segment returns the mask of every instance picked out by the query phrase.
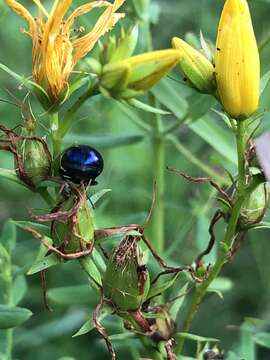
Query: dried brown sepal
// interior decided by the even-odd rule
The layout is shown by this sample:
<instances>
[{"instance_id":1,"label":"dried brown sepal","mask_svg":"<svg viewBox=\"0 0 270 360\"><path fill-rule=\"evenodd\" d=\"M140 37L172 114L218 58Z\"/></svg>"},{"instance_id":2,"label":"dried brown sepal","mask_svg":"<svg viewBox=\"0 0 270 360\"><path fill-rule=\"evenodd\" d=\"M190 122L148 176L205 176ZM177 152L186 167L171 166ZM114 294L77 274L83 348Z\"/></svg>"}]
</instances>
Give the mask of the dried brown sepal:
<instances>
[{"instance_id":1,"label":"dried brown sepal","mask_svg":"<svg viewBox=\"0 0 270 360\"><path fill-rule=\"evenodd\" d=\"M44 235L41 234L32 228L26 227L23 229L28 232L34 237L42 243L48 249L48 253L54 253L58 255L60 259L67 260L73 260L81 258L87 256L91 254L93 249L93 245L91 244L88 249L87 249L83 251L79 251L74 253L70 253L66 254L57 248L53 246L47 241L44 239Z\"/></svg>"},{"instance_id":2,"label":"dried brown sepal","mask_svg":"<svg viewBox=\"0 0 270 360\"><path fill-rule=\"evenodd\" d=\"M198 269L201 265L203 257L209 254L213 248L213 247L215 243L215 238L214 227L217 222L223 217L223 214L221 210L219 208L214 215L211 221L209 228L210 239L207 247L204 251L199 254L195 262L196 264L196 268Z\"/></svg>"},{"instance_id":3,"label":"dried brown sepal","mask_svg":"<svg viewBox=\"0 0 270 360\"><path fill-rule=\"evenodd\" d=\"M95 325L95 327L98 332L102 337L105 341L112 360L114 360L116 359L116 355L112 345L111 341L110 341L105 329L98 320L99 314L103 306L106 301L104 300L103 293L100 300L100 301L97 305L93 313L93 321Z\"/></svg>"},{"instance_id":4,"label":"dried brown sepal","mask_svg":"<svg viewBox=\"0 0 270 360\"><path fill-rule=\"evenodd\" d=\"M231 199L227 193L212 179L208 177L193 177L186 174L172 167L167 166L167 170L171 171L184 178L189 181L196 183L208 183L217 190L218 193L232 206L233 204Z\"/></svg>"},{"instance_id":5,"label":"dried brown sepal","mask_svg":"<svg viewBox=\"0 0 270 360\"><path fill-rule=\"evenodd\" d=\"M167 353L167 360L177 360L177 357L173 351L174 341L173 339L169 339L165 344L165 349Z\"/></svg>"},{"instance_id":6,"label":"dried brown sepal","mask_svg":"<svg viewBox=\"0 0 270 360\"><path fill-rule=\"evenodd\" d=\"M144 302L146 300L150 285L149 273L143 261L143 254L139 245L139 241L137 236L127 234L115 248L109 260L106 271L104 275L103 282L104 296L108 299L121 311L138 310Z\"/></svg>"},{"instance_id":7,"label":"dried brown sepal","mask_svg":"<svg viewBox=\"0 0 270 360\"><path fill-rule=\"evenodd\" d=\"M183 271L192 271L191 266L171 267L166 264L166 263L154 250L144 234L144 229L141 225L137 224L129 224L131 225L126 225L114 227L99 229L95 230L94 234L95 242L97 242L110 236L120 234L124 234L132 230L138 231L142 235L136 239L139 241L143 241L152 255L160 266L165 271L158 275L158 277L164 274L175 273ZM154 280L152 283L156 282Z\"/></svg>"},{"instance_id":8,"label":"dried brown sepal","mask_svg":"<svg viewBox=\"0 0 270 360\"><path fill-rule=\"evenodd\" d=\"M45 180L51 173L51 165L52 159L46 142L41 138L34 136L18 135L13 129L9 129L0 123L0 130L5 133L5 136L0 137L0 149L11 152L14 156L15 166L18 176L28 187L35 191L36 186L43 180ZM26 153L28 157L24 157Z\"/></svg>"}]
</instances>

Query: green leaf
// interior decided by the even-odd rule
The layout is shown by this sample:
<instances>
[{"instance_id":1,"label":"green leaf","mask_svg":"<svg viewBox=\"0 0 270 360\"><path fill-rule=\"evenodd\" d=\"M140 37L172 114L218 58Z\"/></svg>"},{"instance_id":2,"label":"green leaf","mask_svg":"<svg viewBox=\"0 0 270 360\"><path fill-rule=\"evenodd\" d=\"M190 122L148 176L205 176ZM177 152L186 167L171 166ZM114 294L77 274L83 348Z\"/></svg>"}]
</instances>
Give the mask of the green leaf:
<instances>
[{"instance_id":1,"label":"green leaf","mask_svg":"<svg viewBox=\"0 0 270 360\"><path fill-rule=\"evenodd\" d=\"M44 235L49 236L50 234L50 227L47 225L35 222L29 221L18 221L12 220L13 223L18 227L23 230L28 227L29 228L31 228L39 232ZM50 245L52 242L51 240ZM43 245L42 245L43 247L45 246Z\"/></svg>"},{"instance_id":2,"label":"green leaf","mask_svg":"<svg viewBox=\"0 0 270 360\"><path fill-rule=\"evenodd\" d=\"M99 252L98 252L96 248L94 248L91 254L91 258L92 258L95 264L99 270L101 274L104 274L106 270L106 265L102 257Z\"/></svg>"},{"instance_id":3,"label":"green leaf","mask_svg":"<svg viewBox=\"0 0 270 360\"><path fill-rule=\"evenodd\" d=\"M135 338L135 334L131 332L125 332L117 334L116 334L109 336L109 339L112 341L118 341L129 340Z\"/></svg>"},{"instance_id":4,"label":"green leaf","mask_svg":"<svg viewBox=\"0 0 270 360\"><path fill-rule=\"evenodd\" d=\"M199 119L205 115L216 103L217 102L215 98L213 96L195 93L196 94L193 94L187 99L189 103L189 117L191 120L193 122Z\"/></svg>"},{"instance_id":5,"label":"green leaf","mask_svg":"<svg viewBox=\"0 0 270 360\"><path fill-rule=\"evenodd\" d=\"M123 146L132 145L140 142L144 140L144 136L140 134L135 134L113 135L97 135L93 136L80 134L68 134L64 140L66 144L82 143L88 145L95 146L101 149L106 149L117 148Z\"/></svg>"},{"instance_id":6,"label":"green leaf","mask_svg":"<svg viewBox=\"0 0 270 360\"><path fill-rule=\"evenodd\" d=\"M90 304L94 306L98 299L96 291L92 289L89 285L79 285L77 286L61 287L57 288L49 289L48 294L48 298L55 303L65 305L89 305Z\"/></svg>"},{"instance_id":7,"label":"green leaf","mask_svg":"<svg viewBox=\"0 0 270 360\"><path fill-rule=\"evenodd\" d=\"M260 95L262 96L264 91L269 83L270 79L270 70L264 74L260 81Z\"/></svg>"},{"instance_id":8,"label":"green leaf","mask_svg":"<svg viewBox=\"0 0 270 360\"><path fill-rule=\"evenodd\" d=\"M23 186L27 188L26 184L25 184L19 179L14 170L4 169L5 168L0 168L0 177L4 179L6 179L15 183Z\"/></svg>"},{"instance_id":9,"label":"green leaf","mask_svg":"<svg viewBox=\"0 0 270 360\"><path fill-rule=\"evenodd\" d=\"M94 204L95 205L103 196L112 191L112 189L103 189L94 194L90 197L92 204Z\"/></svg>"},{"instance_id":10,"label":"green leaf","mask_svg":"<svg viewBox=\"0 0 270 360\"><path fill-rule=\"evenodd\" d=\"M178 277L179 273L175 273L177 274L170 274L162 276L160 276L158 280L152 285L148 293L147 298L148 299L152 298L158 295L163 293L166 290L172 286Z\"/></svg>"},{"instance_id":11,"label":"green leaf","mask_svg":"<svg viewBox=\"0 0 270 360\"><path fill-rule=\"evenodd\" d=\"M1 63L0 64L0 69L1 69L13 77L14 79L20 83L20 86L24 86L26 88L31 92L36 95L36 96L48 109L51 105L50 100L48 95L44 89L36 83L18 74L10 69L5 65Z\"/></svg>"},{"instance_id":12,"label":"green leaf","mask_svg":"<svg viewBox=\"0 0 270 360\"><path fill-rule=\"evenodd\" d=\"M184 303L185 297L188 287L188 283L186 283L180 290L177 294L176 296L177 298L173 303L170 308L170 312L172 319L176 321L178 314Z\"/></svg>"},{"instance_id":13,"label":"green leaf","mask_svg":"<svg viewBox=\"0 0 270 360\"><path fill-rule=\"evenodd\" d=\"M220 340L215 338L205 337L200 336L188 333L182 332L180 332L176 334L176 338L179 339L183 338L186 339L198 342L219 342Z\"/></svg>"},{"instance_id":14,"label":"green leaf","mask_svg":"<svg viewBox=\"0 0 270 360\"><path fill-rule=\"evenodd\" d=\"M125 104L125 103L140 110L142 110L146 112L162 115L169 115L170 113L170 112L151 106L140 101L136 99L131 99L124 101L125 100L121 101Z\"/></svg>"},{"instance_id":15,"label":"green leaf","mask_svg":"<svg viewBox=\"0 0 270 360\"><path fill-rule=\"evenodd\" d=\"M176 89L173 84L172 80L166 79L164 79L159 82L157 86L154 87L152 91L158 100L158 101L175 114L177 118L182 118L187 114L188 110L188 103L185 98L181 95L180 90Z\"/></svg>"},{"instance_id":16,"label":"green leaf","mask_svg":"<svg viewBox=\"0 0 270 360\"><path fill-rule=\"evenodd\" d=\"M90 278L91 282L95 287L99 288L99 286L102 286L102 279L99 271L93 260L92 260L90 256L86 256L88 257L81 258L80 261L82 267Z\"/></svg>"},{"instance_id":17,"label":"green leaf","mask_svg":"<svg viewBox=\"0 0 270 360\"><path fill-rule=\"evenodd\" d=\"M61 263L61 259L55 254L51 254L41 259L43 260L37 261L35 262L28 271L27 274L28 275L32 275L39 272Z\"/></svg>"},{"instance_id":18,"label":"green leaf","mask_svg":"<svg viewBox=\"0 0 270 360\"><path fill-rule=\"evenodd\" d=\"M251 324L249 320L245 321L243 325L241 325L240 338L240 347L239 352L244 359L252 360L256 360L256 345L253 336L254 329L254 325Z\"/></svg>"},{"instance_id":19,"label":"green leaf","mask_svg":"<svg viewBox=\"0 0 270 360\"><path fill-rule=\"evenodd\" d=\"M208 291L217 291L223 293L231 290L233 286L233 282L229 279L224 277L218 277L212 282L208 289Z\"/></svg>"},{"instance_id":20,"label":"green leaf","mask_svg":"<svg viewBox=\"0 0 270 360\"><path fill-rule=\"evenodd\" d=\"M95 325L93 321L92 314L91 315L88 321L83 324L82 327L71 337L77 337L88 333L94 329L95 327ZM113 310L107 306L103 306L103 307L101 310L98 319L100 323L103 319L105 319L108 315L112 314Z\"/></svg>"},{"instance_id":21,"label":"green leaf","mask_svg":"<svg viewBox=\"0 0 270 360\"><path fill-rule=\"evenodd\" d=\"M13 249L14 249L16 242L16 228L11 219L4 224L2 232L0 241L6 249L7 250L9 254L11 254Z\"/></svg>"},{"instance_id":22,"label":"green leaf","mask_svg":"<svg viewBox=\"0 0 270 360\"><path fill-rule=\"evenodd\" d=\"M60 317L52 316L56 320L49 321L50 316L49 316L48 312L46 316L47 321L42 321L41 324L25 331L18 333L16 337L14 337L14 343L24 347L30 348L36 351L34 347L40 346L48 343L51 338L54 342L59 339L62 341L64 337L73 333L77 327L81 324L85 317L85 313L81 310L77 308L78 309L72 309L72 311L66 312Z\"/></svg>"},{"instance_id":23,"label":"green leaf","mask_svg":"<svg viewBox=\"0 0 270 360\"><path fill-rule=\"evenodd\" d=\"M4 329L13 328L20 325L26 321L32 316L32 313L29 309L5 305L0 305L0 329Z\"/></svg>"},{"instance_id":24,"label":"green leaf","mask_svg":"<svg viewBox=\"0 0 270 360\"><path fill-rule=\"evenodd\" d=\"M26 293L27 289L27 283L24 275L21 275L17 276L13 284L12 291L12 300L15 305L17 305L24 297Z\"/></svg>"},{"instance_id":25,"label":"green leaf","mask_svg":"<svg viewBox=\"0 0 270 360\"><path fill-rule=\"evenodd\" d=\"M259 332L253 336L253 338L256 344L266 348L270 349L270 333L263 332Z\"/></svg>"},{"instance_id":26,"label":"green leaf","mask_svg":"<svg viewBox=\"0 0 270 360\"><path fill-rule=\"evenodd\" d=\"M237 165L237 160L236 153L232 144L232 135L227 131L216 121L212 118L208 116L204 116L204 117L188 125L190 128L214 149L232 163Z\"/></svg>"}]
</instances>

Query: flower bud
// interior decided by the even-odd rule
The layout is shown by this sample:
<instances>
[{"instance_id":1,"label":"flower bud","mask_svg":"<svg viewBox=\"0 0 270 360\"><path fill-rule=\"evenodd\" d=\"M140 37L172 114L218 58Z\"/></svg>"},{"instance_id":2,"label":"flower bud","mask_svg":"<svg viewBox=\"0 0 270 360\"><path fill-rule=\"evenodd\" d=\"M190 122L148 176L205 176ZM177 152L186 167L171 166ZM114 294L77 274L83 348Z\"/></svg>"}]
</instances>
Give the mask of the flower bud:
<instances>
[{"instance_id":1,"label":"flower bud","mask_svg":"<svg viewBox=\"0 0 270 360\"><path fill-rule=\"evenodd\" d=\"M167 341L172 338L174 334L176 329L176 325L173 319L171 318L168 307L165 305L155 306L153 313L154 313L156 318L148 320L152 323L152 328L155 329L155 330L152 336L152 339L157 342L163 341Z\"/></svg>"},{"instance_id":2,"label":"flower bud","mask_svg":"<svg viewBox=\"0 0 270 360\"><path fill-rule=\"evenodd\" d=\"M28 179L27 183L31 183L36 187L45 179L51 174L51 157L46 145L41 141L35 138L31 138L23 140L21 151L22 151L23 165L23 180Z\"/></svg>"},{"instance_id":3,"label":"flower bud","mask_svg":"<svg viewBox=\"0 0 270 360\"><path fill-rule=\"evenodd\" d=\"M241 212L240 223L246 226L247 225L257 224L257 223L261 222L265 214L268 202L269 194L267 184L259 184L255 189L245 201L242 207Z\"/></svg>"},{"instance_id":4,"label":"flower bud","mask_svg":"<svg viewBox=\"0 0 270 360\"><path fill-rule=\"evenodd\" d=\"M170 50L163 50L142 54L128 58L124 60L108 64L104 66L102 77L100 82L102 87L109 90L113 96L125 98L132 97L147 91L169 72L178 62L180 58L180 54L178 50L168 49Z\"/></svg>"},{"instance_id":5,"label":"flower bud","mask_svg":"<svg viewBox=\"0 0 270 360\"><path fill-rule=\"evenodd\" d=\"M214 73L214 67L212 63L199 51L195 49L187 43L180 38L174 37L172 40L172 44L173 48L177 49L181 52L181 57L179 62L180 68L186 79L190 82L191 86L200 92L205 93L214 93L216 88Z\"/></svg>"},{"instance_id":6,"label":"flower bud","mask_svg":"<svg viewBox=\"0 0 270 360\"><path fill-rule=\"evenodd\" d=\"M219 25L216 46L215 62L217 87L219 97L224 109L228 114L236 119L243 119L248 117L254 113L258 108L259 100L260 76L260 62L258 50L251 19L248 5L246 0L227 0L224 6Z\"/></svg>"},{"instance_id":7,"label":"flower bud","mask_svg":"<svg viewBox=\"0 0 270 360\"><path fill-rule=\"evenodd\" d=\"M57 246L63 246L65 254L83 251L89 249L93 245L94 233L93 217L85 192L80 193L81 199L73 194L61 204L58 210L58 213L69 213L65 220L57 220L53 222L51 230L53 240Z\"/></svg>"},{"instance_id":8,"label":"flower bud","mask_svg":"<svg viewBox=\"0 0 270 360\"><path fill-rule=\"evenodd\" d=\"M102 53L101 54L101 63L104 64L113 63L124 60L132 55L136 47L138 38L138 25L136 25L132 28L131 28L126 32L122 29L120 38L116 40L115 37L110 37L107 43L104 44Z\"/></svg>"},{"instance_id":9,"label":"flower bud","mask_svg":"<svg viewBox=\"0 0 270 360\"><path fill-rule=\"evenodd\" d=\"M103 284L104 294L105 298L109 300L121 311L138 310L144 302L146 300L150 285L150 280L148 271L144 265L142 265L142 252L138 244L138 237L129 235L127 235L114 250L108 264L104 277Z\"/></svg>"}]
</instances>

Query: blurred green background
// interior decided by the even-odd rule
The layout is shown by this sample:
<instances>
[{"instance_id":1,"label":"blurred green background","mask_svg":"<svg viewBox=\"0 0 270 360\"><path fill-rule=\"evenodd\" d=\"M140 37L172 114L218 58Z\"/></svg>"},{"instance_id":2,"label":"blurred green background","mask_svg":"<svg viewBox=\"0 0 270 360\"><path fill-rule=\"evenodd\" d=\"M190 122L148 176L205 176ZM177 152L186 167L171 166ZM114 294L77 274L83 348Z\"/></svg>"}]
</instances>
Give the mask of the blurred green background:
<instances>
[{"instance_id":1,"label":"blurred green background","mask_svg":"<svg viewBox=\"0 0 270 360\"><path fill-rule=\"evenodd\" d=\"M101 151L105 159L105 170L95 191L104 188L111 188L111 192L96 210L95 217L97 227L143 222L151 203L154 174L151 142L134 124L132 117L147 119L150 114L124 107L115 101L98 96L86 103L77 115L82 120L76 123L68 137L66 145L74 143L89 143ZM245 318L250 317L267 320L263 331L270 329L270 293L269 230L260 230L249 234L240 251L221 274L232 281L232 287L224 295L224 301L215 295L208 296L194 322L192 333L220 338L222 347L227 351L234 350L247 360L253 360L252 353L256 345L257 360L270 359L270 350L254 344L252 336L258 329L243 323ZM42 359L61 360L73 358L78 360L109 359L108 354L103 343L95 332L76 338L71 337L90 315L97 300L95 293L88 292L83 296L72 291L69 298L62 299L57 291L50 291L50 301L54 311L50 313L44 309L39 275L26 277L28 290L20 305L31 309L35 315L24 325L16 329L14 343L14 358L22 360ZM206 164L222 174L222 167L234 173L236 168L233 136L219 117L211 111L205 112L214 103L206 96L200 96L171 79L166 79L152 91L163 105L178 116L188 110L194 120L187 126L182 126L176 134L179 140L202 164ZM166 171L166 251L164 255L171 263L188 264L193 261L197 253L205 247L209 238L208 225L216 207L213 190L206 185L193 185ZM185 37L194 43L198 41L200 29L206 38L214 42L219 17L224 0L160 0L151 2L153 41L155 49L169 48L172 36ZM31 75L31 41L18 31L24 24L19 17L9 11L4 3L0 0L0 61L18 73L27 76ZM47 209L39 197L19 186L0 178L0 225L10 218L21 220L28 218L28 209ZM270 43L264 41L270 36L270 1L254 1L249 1L258 42L261 46L262 74L270 69ZM70 263L54 268L47 272L48 289L86 284L87 280L77 264ZM38 246L37 242L19 230L14 260L22 273L26 273L35 257ZM174 147L167 145L166 163L193 175L204 175L203 171ZM10 77L0 71L0 98L12 100L5 89L10 91L21 101L26 94ZM21 122L20 110L1 101L0 106L0 121L8 128ZM119 341L114 343L120 359L136 358L136 352L131 353L130 348L139 348L137 341ZM268 110L270 102L270 89L263 95L262 106L266 111L261 132L270 128ZM122 24L127 27L135 21L136 17L132 0L127 0L125 7L127 15ZM33 99L33 109L41 124L39 131L42 135L48 125L46 117ZM1 168L13 168L13 159L8 153L0 152L0 164ZM110 334L120 332L120 325L116 320L107 322ZM144 50L145 40L142 23L140 23L141 32L137 52ZM95 17L86 16L81 20L84 26L94 21ZM224 224L217 226L217 237L222 237ZM164 122L173 123L175 115L164 116ZM32 1L21 1L26 5L35 10ZM180 80L179 73L175 72L170 76ZM192 343L187 351L194 351ZM119 32L119 24L115 31Z\"/></svg>"}]
</instances>

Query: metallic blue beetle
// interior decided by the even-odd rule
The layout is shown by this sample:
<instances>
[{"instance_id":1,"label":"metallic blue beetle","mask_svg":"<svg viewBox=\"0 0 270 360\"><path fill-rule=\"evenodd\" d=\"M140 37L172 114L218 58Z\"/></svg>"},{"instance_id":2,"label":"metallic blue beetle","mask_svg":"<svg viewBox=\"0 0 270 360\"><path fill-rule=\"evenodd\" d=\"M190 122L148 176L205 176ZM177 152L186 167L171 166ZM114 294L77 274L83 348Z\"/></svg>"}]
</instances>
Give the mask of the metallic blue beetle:
<instances>
[{"instance_id":1,"label":"metallic blue beetle","mask_svg":"<svg viewBox=\"0 0 270 360\"><path fill-rule=\"evenodd\" d=\"M87 145L76 145L66 149L62 154L60 162L59 173L62 178L66 180L69 180L74 183L77 184L83 183L85 186L90 185L97 185L96 179L101 173L103 171L104 165L103 159L101 154L95 149Z\"/></svg>"}]
</instances>

